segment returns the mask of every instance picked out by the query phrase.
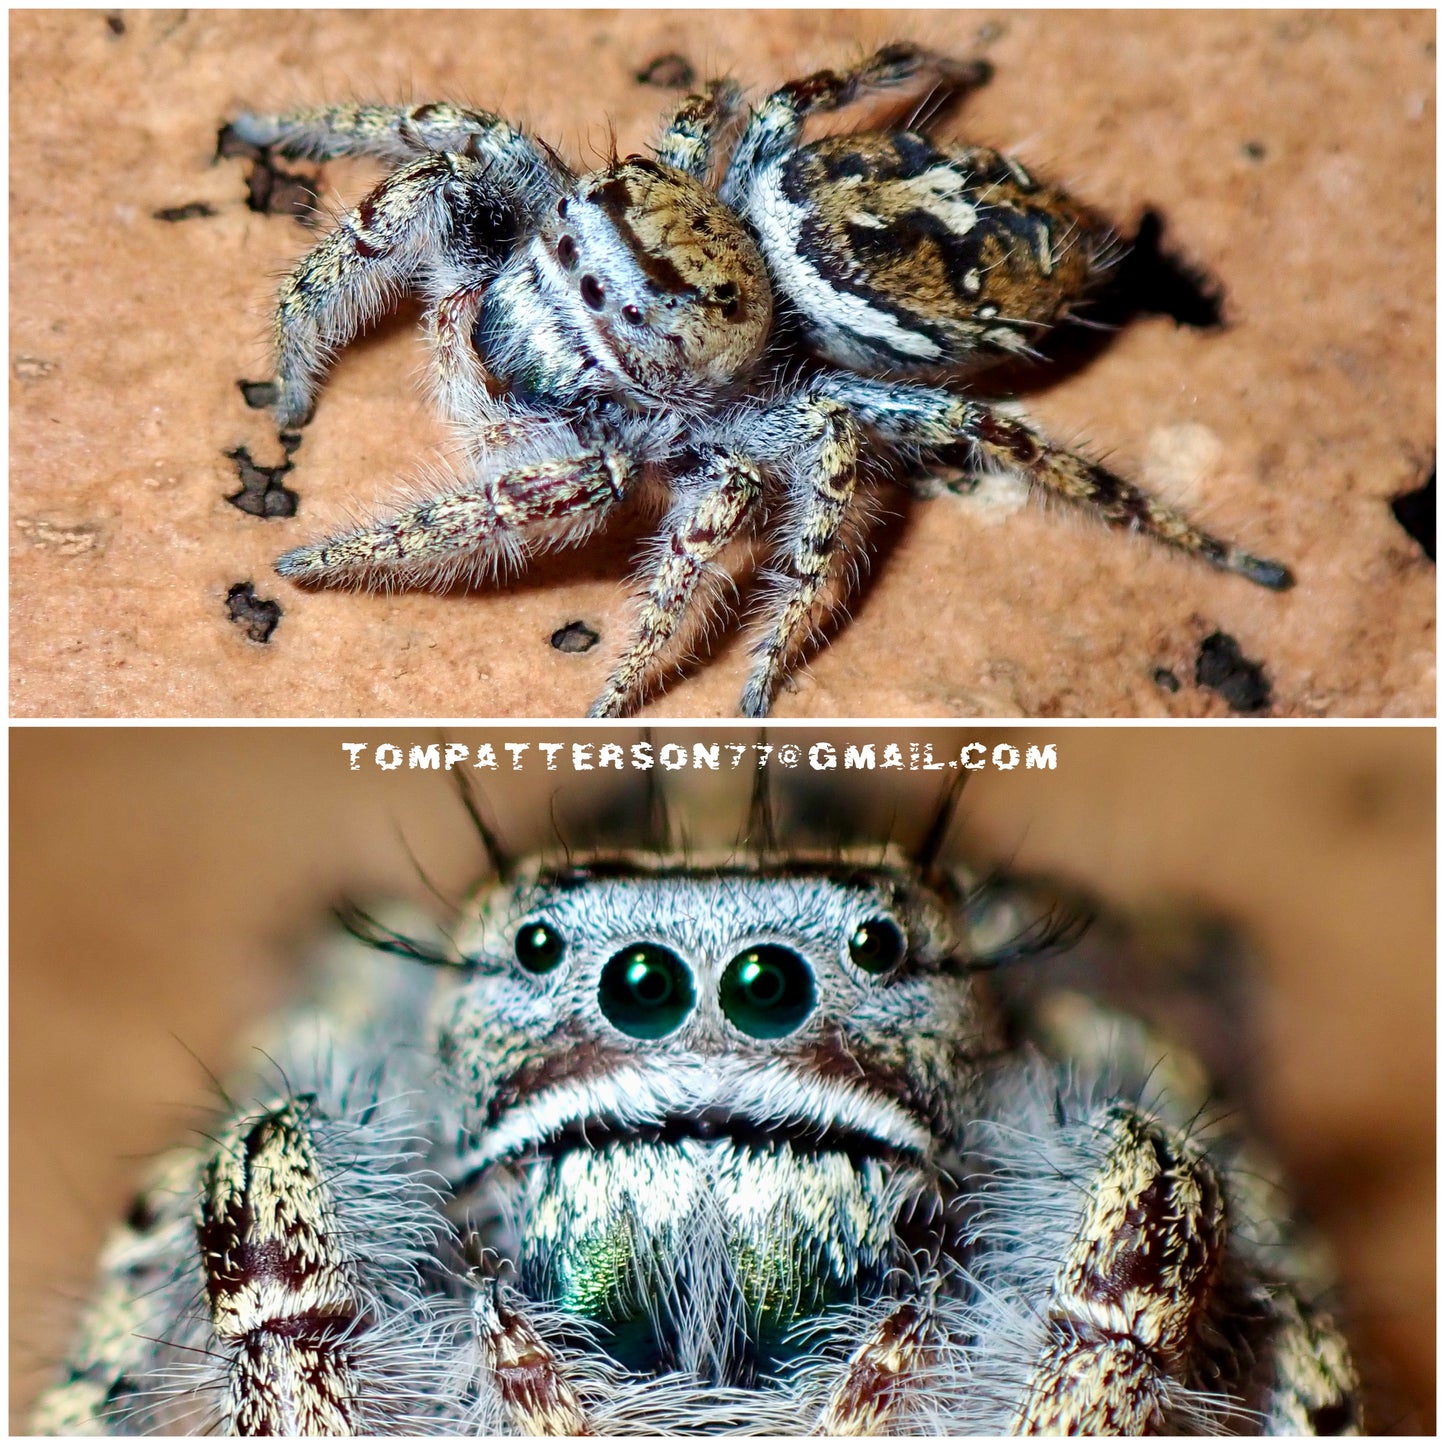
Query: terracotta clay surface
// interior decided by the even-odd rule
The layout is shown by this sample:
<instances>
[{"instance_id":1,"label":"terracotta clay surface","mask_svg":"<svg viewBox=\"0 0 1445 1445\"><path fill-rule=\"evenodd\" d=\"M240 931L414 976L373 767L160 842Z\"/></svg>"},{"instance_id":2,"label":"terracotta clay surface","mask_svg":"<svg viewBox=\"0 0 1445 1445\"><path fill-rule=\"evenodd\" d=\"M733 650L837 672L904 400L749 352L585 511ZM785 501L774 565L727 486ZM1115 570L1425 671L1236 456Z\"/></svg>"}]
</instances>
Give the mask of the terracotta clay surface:
<instances>
[{"instance_id":1,"label":"terracotta clay surface","mask_svg":"<svg viewBox=\"0 0 1445 1445\"><path fill-rule=\"evenodd\" d=\"M455 98L518 117L576 162L646 146L671 93L635 75L664 53L763 87L900 37L993 61L997 74L946 132L1004 148L1069 185L1131 233L1147 207L1164 217L1164 244L1222 288L1226 328L1199 331L1153 315L1100 342L1090 359L1030 377L1028 406L1057 438L1086 445L1234 539L1297 570L1298 589L1276 596L1065 513L961 500L893 504L851 621L776 706L779 716L1217 716L1228 704L1194 681L1200 641L1220 629L1264 667L1276 715L1428 715L1433 709L1433 569L1389 509L1430 472L1434 430L1434 15L1384 12L766 12L670 12L24 12L11 16L11 702L17 716L569 716L582 714L625 641L635 526L493 589L443 596L304 593L271 574L274 557L415 480L442 435L417 382L424 353L409 306L340 358L286 482L301 498L293 520L259 520L232 507L238 445L266 466L282 459L266 417L246 408L236 382L268 376L267 316L273 283L313 239L294 219L249 211L242 161L212 162L218 125L233 113L350 98ZM734 631L653 709L660 716L726 716L734 710L746 668L746 641ZM265 645L228 619L227 592L248 581L283 614ZM377 172L358 162L325 168L326 202L358 200ZM581 654L552 647L552 633L580 618L602 638Z\"/></svg>"},{"instance_id":2,"label":"terracotta clay surface","mask_svg":"<svg viewBox=\"0 0 1445 1445\"><path fill-rule=\"evenodd\" d=\"M323 925L330 900L402 891L428 905L416 868L452 895L481 871L480 849L441 774L348 768L341 742L431 743L437 734L350 729L17 731L14 736L11 1013L11 1375L18 1417L58 1356L108 1224L121 1215L150 1155L211 1126L217 1093L209 1078L255 1062L244 1043L254 1022L296 992L301 939ZM957 756L961 740L1054 743L1057 771L979 772L963 796L949 850L1071 880L1123 908L1189 904L1237 924L1258 946L1259 985L1233 1025L1258 1094L1259 1126L1276 1147L1339 1260L1358 1350L1382 1398L1374 1429L1430 1431L1434 1384L1434 734L1427 729L1127 730L927 734L880 728L873 743L932 740L936 758ZM598 733L455 730L456 742L491 741L506 770L505 740L533 744L527 772L479 775L503 835L514 847L538 846L614 773L571 774L567 748L555 773L539 769L537 742L601 741ZM939 774L865 774L827 773L828 787L847 794L891 777L899 791L884 811L904 837L922 831ZM668 786L691 789L693 824L726 806L713 836L732 838L745 812L750 777L673 772ZM771 739L809 745L822 735L810 729ZM698 735L655 734L690 749Z\"/></svg>"}]
</instances>

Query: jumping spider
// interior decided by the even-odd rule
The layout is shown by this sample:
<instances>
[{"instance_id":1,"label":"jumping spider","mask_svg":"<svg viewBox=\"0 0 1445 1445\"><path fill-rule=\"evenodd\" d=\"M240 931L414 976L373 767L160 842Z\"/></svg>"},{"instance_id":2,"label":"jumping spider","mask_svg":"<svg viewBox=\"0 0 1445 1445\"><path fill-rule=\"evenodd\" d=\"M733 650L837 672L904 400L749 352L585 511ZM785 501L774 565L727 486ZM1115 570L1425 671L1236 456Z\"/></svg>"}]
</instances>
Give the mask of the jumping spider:
<instances>
[{"instance_id":1,"label":"jumping spider","mask_svg":"<svg viewBox=\"0 0 1445 1445\"><path fill-rule=\"evenodd\" d=\"M579 542L638 492L660 493L667 513L647 556L636 633L591 710L596 717L634 713L685 659L757 531L767 556L755 656L740 711L759 717L854 583L880 483L915 480L937 466L1017 472L1039 488L1274 590L1291 585L1289 570L1212 536L1126 481L1049 441L1014 411L955 389L957 377L988 362L1034 354L1035 343L1090 294L1118 250L1107 227L1068 196L993 150L936 144L925 128L866 131L802 143L806 117L872 96L903 121L925 91L934 105L984 80L987 69L894 43L847 72L823 71L783 86L750 110L733 82L713 81L673 110L652 158L633 155L580 177L548 146L494 115L439 102L408 108L349 106L236 118L229 131L243 143L293 157L374 156L396 167L288 276L276 309L276 417L284 432L308 420L326 361L407 286L423 295L438 405L456 429L460 460L452 480L389 518L286 553L276 565L281 575L323 585L445 585L518 566L532 553Z\"/></svg>"},{"instance_id":2,"label":"jumping spider","mask_svg":"<svg viewBox=\"0 0 1445 1445\"><path fill-rule=\"evenodd\" d=\"M770 831L719 861L632 852L511 860L484 834L496 868L441 932L395 914L351 914L312 1006L284 1016L263 1051L272 1064L197 1146L166 1156L106 1250L103 1282L62 1380L41 1400L36 1425L52 1433L421 1434L763 1433L888 1434L1355 1433L1359 1391L1345 1343L1321 1301L1328 1289L1259 1154L1227 1126L1198 1062L1146 1026L1074 991L1010 997L1005 978L1033 968L1041 942L1058 942L1028 887L937 865L935 825L922 848L776 848Z\"/></svg>"}]
</instances>

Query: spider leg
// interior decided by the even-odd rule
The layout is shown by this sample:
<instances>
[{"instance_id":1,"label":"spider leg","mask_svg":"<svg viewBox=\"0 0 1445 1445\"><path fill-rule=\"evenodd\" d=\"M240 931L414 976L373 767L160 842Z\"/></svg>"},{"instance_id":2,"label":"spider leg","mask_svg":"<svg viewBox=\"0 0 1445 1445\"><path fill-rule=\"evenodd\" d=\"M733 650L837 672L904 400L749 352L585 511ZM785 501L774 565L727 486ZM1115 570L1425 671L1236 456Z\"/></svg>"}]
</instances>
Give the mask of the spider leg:
<instances>
[{"instance_id":1,"label":"spider leg","mask_svg":"<svg viewBox=\"0 0 1445 1445\"><path fill-rule=\"evenodd\" d=\"M730 80L714 80L707 82L702 92L690 94L682 99L668 119L655 151L658 160L682 170L701 181L706 181L712 168L720 135L738 115L742 98L740 88Z\"/></svg>"},{"instance_id":2,"label":"spider leg","mask_svg":"<svg viewBox=\"0 0 1445 1445\"><path fill-rule=\"evenodd\" d=\"M1157 1434L1170 1423L1171 1387L1189 1378L1190 1355L1221 1260L1225 1236L1225 1214L1219 1183L1211 1164L1181 1138L1126 1106L1110 1107L1100 1126L1108 1147L1088 1190L1082 1213L1044 1310L1045 1338L1012 1420L1012 1434Z\"/></svg>"},{"instance_id":3,"label":"spider leg","mask_svg":"<svg viewBox=\"0 0 1445 1445\"><path fill-rule=\"evenodd\" d=\"M368 1305L355 1263L348 1257L302 1101L287 1099L228 1130L203 1173L198 1232L213 1334L228 1355L225 1418L226 1432L249 1435L355 1434L364 1430L354 1404L359 1394L352 1336L363 1324Z\"/></svg>"},{"instance_id":4,"label":"spider leg","mask_svg":"<svg viewBox=\"0 0 1445 1445\"><path fill-rule=\"evenodd\" d=\"M790 572L777 574L778 590L768 627L757 650L757 659L742 696L741 711L746 716L765 716L789 665L803 648L843 539L857 489L857 468L862 432L845 407L828 400L810 397L800 404L789 422L805 443L797 454L803 467L793 486L794 504L785 524L785 557Z\"/></svg>"},{"instance_id":5,"label":"spider leg","mask_svg":"<svg viewBox=\"0 0 1445 1445\"><path fill-rule=\"evenodd\" d=\"M925 1374L933 1340L933 1321L928 1311L915 1303L903 1303L872 1328L852 1356L811 1434L831 1436L877 1436L893 1433L891 1428L906 1411L920 1375Z\"/></svg>"},{"instance_id":6,"label":"spider leg","mask_svg":"<svg viewBox=\"0 0 1445 1445\"><path fill-rule=\"evenodd\" d=\"M474 1318L478 1347L485 1372L509 1421L519 1434L531 1436L584 1436L593 1434L581 1401L566 1376L563 1365L511 1298L504 1301L496 1281L483 1281L474 1302Z\"/></svg>"},{"instance_id":7,"label":"spider leg","mask_svg":"<svg viewBox=\"0 0 1445 1445\"><path fill-rule=\"evenodd\" d=\"M919 83L926 82L938 93L950 95L986 82L992 70L985 61L960 62L906 42L887 45L852 69L844 71L823 70L781 86L754 109L735 149L719 193L726 204L736 207L754 170L782 157L796 145L805 118L812 112L837 110L858 99L882 92L900 91L892 113L906 113L917 104ZM887 125L887 116L878 122Z\"/></svg>"},{"instance_id":8,"label":"spider leg","mask_svg":"<svg viewBox=\"0 0 1445 1445\"><path fill-rule=\"evenodd\" d=\"M494 185L483 164L453 155L431 155L406 165L385 179L296 265L279 290L274 323L278 397L275 416L283 429L304 424L313 406L318 376L329 358L439 255L467 242L456 234Z\"/></svg>"},{"instance_id":9,"label":"spider leg","mask_svg":"<svg viewBox=\"0 0 1445 1445\"><path fill-rule=\"evenodd\" d=\"M279 114L242 114L230 123L231 130L244 142L277 150L286 157L322 160L346 156L366 156L401 165L430 153L448 152L488 162L515 176L546 175L554 165L540 144L496 115L447 103L431 103L410 107L367 105L307 108Z\"/></svg>"},{"instance_id":10,"label":"spider leg","mask_svg":"<svg viewBox=\"0 0 1445 1445\"><path fill-rule=\"evenodd\" d=\"M1184 514L1099 465L1050 442L1032 423L987 402L962 398L941 389L873 381L834 375L822 381L818 390L847 406L861 422L886 440L920 450L967 469L985 464L1015 472L1046 492L1088 509L1112 525L1137 531L1271 590L1287 590L1295 580L1284 564L1255 556L1193 524Z\"/></svg>"},{"instance_id":11,"label":"spider leg","mask_svg":"<svg viewBox=\"0 0 1445 1445\"><path fill-rule=\"evenodd\" d=\"M591 717L621 717L636 710L643 700L649 683L661 672L666 652L684 643L683 624L690 611L696 618L704 605L699 595L722 552L744 531L762 494L762 479L756 466L744 456L719 454L710 467L688 485L667 522L636 625L634 640L591 709Z\"/></svg>"},{"instance_id":12,"label":"spider leg","mask_svg":"<svg viewBox=\"0 0 1445 1445\"><path fill-rule=\"evenodd\" d=\"M494 477L410 504L390 518L284 554L275 565L280 575L328 585L364 584L388 577L406 584L446 583L482 559L495 567L533 550L579 541L623 497L632 474L632 462L623 454L607 447L510 467Z\"/></svg>"}]
</instances>

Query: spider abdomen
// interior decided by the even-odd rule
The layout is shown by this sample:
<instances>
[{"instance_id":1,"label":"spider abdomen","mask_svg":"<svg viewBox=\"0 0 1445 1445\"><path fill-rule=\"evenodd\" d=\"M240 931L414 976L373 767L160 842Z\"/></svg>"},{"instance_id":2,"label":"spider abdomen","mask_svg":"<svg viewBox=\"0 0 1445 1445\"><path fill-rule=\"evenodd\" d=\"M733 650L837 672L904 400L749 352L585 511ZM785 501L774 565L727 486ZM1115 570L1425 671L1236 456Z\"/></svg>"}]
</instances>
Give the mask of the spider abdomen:
<instances>
[{"instance_id":1,"label":"spider abdomen","mask_svg":"<svg viewBox=\"0 0 1445 1445\"><path fill-rule=\"evenodd\" d=\"M750 211L772 270L797 307L810 342L827 360L856 369L906 375L953 369L1000 355L1024 353L1086 293L1107 251L1109 231L1058 189L1037 183L1017 162L984 148L941 150L919 132L832 136L797 150L759 175L750 195Z\"/></svg>"}]
</instances>

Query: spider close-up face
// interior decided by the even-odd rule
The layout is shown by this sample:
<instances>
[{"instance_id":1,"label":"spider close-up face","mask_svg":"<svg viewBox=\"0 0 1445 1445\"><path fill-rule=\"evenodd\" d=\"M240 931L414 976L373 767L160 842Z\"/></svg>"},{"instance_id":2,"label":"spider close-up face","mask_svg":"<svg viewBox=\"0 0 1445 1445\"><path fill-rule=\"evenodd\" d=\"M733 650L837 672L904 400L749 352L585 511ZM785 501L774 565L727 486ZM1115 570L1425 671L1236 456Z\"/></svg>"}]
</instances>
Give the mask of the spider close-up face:
<instances>
[{"instance_id":1,"label":"spider close-up face","mask_svg":"<svg viewBox=\"0 0 1445 1445\"><path fill-rule=\"evenodd\" d=\"M391 515L287 552L276 565L282 576L317 585L448 587L511 572L536 553L577 544L641 497L663 514L640 567L640 601L629 642L590 711L603 718L634 713L692 658L737 586L754 643L740 711L759 717L844 611L869 557L869 529L889 482L927 493L951 470L967 485L999 473L1275 591L1292 586L1290 569L1210 534L1167 503L1046 437L1011 407L982 399L961 379L995 361L1035 357L1047 334L1088 304L1121 252L1107 223L1014 160L988 148L936 142L929 122L991 73L984 62L963 63L899 41L851 67L791 81L749 107L734 82L715 79L673 107L651 157L632 155L579 175L552 148L495 114L450 104L340 106L235 118L222 134L222 153L324 159L362 154L393 170L296 265L281 289L275 315L275 419L294 450L329 359L405 289L422 296L435 397L455 436L446 476ZM808 117L871 101L870 128L808 141Z\"/></svg>"}]
</instances>

